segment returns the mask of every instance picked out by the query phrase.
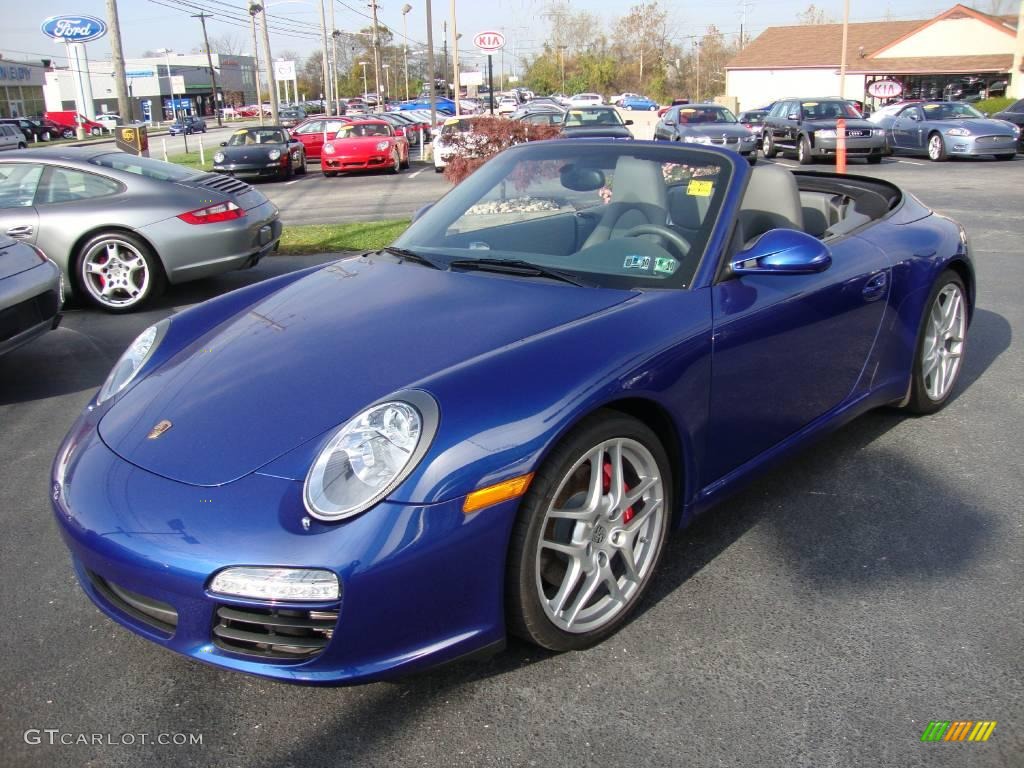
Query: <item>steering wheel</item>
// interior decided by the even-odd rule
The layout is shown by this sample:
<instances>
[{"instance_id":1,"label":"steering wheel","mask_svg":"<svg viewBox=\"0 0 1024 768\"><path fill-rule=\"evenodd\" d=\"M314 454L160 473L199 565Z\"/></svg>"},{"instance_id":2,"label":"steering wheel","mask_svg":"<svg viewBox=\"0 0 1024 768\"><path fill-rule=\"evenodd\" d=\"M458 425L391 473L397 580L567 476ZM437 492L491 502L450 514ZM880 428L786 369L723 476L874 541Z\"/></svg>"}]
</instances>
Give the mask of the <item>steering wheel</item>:
<instances>
[{"instance_id":1,"label":"steering wheel","mask_svg":"<svg viewBox=\"0 0 1024 768\"><path fill-rule=\"evenodd\" d=\"M653 235L659 237L668 245L673 246L682 260L684 261L689 252L691 247L687 240L673 230L665 226L654 224L642 224L631 228L623 234L623 237L634 237L642 235Z\"/></svg>"}]
</instances>

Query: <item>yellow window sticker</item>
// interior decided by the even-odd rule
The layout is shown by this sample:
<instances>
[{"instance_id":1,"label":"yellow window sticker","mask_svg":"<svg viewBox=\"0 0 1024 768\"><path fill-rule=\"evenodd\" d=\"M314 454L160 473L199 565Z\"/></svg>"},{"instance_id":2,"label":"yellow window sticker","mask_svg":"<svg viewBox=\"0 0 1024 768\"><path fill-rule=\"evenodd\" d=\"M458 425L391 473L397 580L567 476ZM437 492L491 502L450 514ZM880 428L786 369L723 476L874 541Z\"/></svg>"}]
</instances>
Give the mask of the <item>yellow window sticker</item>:
<instances>
[{"instance_id":1,"label":"yellow window sticker","mask_svg":"<svg viewBox=\"0 0 1024 768\"><path fill-rule=\"evenodd\" d=\"M245 135L248 133L248 129L241 129L237 130L232 134L235 135Z\"/></svg>"},{"instance_id":2,"label":"yellow window sticker","mask_svg":"<svg viewBox=\"0 0 1024 768\"><path fill-rule=\"evenodd\" d=\"M819 102L802 102L802 106L805 107L813 107L818 106Z\"/></svg>"},{"instance_id":3,"label":"yellow window sticker","mask_svg":"<svg viewBox=\"0 0 1024 768\"><path fill-rule=\"evenodd\" d=\"M691 196L696 196L707 197L712 195L714 182L694 179L689 182L687 189L687 194Z\"/></svg>"},{"instance_id":4,"label":"yellow window sticker","mask_svg":"<svg viewBox=\"0 0 1024 768\"><path fill-rule=\"evenodd\" d=\"M458 118L453 117L446 120L444 124L445 126L454 125L458 124L460 122Z\"/></svg>"},{"instance_id":5,"label":"yellow window sticker","mask_svg":"<svg viewBox=\"0 0 1024 768\"><path fill-rule=\"evenodd\" d=\"M692 114L696 112L697 110L693 108L685 108L678 110L681 112L679 113L688 114Z\"/></svg>"}]
</instances>

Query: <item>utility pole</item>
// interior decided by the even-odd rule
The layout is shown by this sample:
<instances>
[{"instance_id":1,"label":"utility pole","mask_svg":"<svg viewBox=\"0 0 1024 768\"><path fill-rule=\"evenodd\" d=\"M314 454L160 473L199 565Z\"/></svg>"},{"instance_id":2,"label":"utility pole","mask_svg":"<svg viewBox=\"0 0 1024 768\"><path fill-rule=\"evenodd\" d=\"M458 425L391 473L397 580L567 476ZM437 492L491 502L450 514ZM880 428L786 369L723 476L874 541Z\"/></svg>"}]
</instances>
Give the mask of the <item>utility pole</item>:
<instances>
[{"instance_id":1,"label":"utility pole","mask_svg":"<svg viewBox=\"0 0 1024 768\"><path fill-rule=\"evenodd\" d=\"M403 33L404 67L405 83L406 101L410 100L409 78L408 59L408 39L407 14L412 10L412 6L407 3L401 7L403 22Z\"/></svg>"},{"instance_id":2,"label":"utility pole","mask_svg":"<svg viewBox=\"0 0 1024 768\"><path fill-rule=\"evenodd\" d=\"M218 107L218 91L215 71L213 66L212 57L209 44L205 19L212 15L202 12L191 16L200 19L204 38L204 44L211 76L213 94L214 112L216 116L218 127L223 126L220 109ZM108 0L112 2L115 0Z\"/></svg>"},{"instance_id":3,"label":"utility pole","mask_svg":"<svg viewBox=\"0 0 1024 768\"><path fill-rule=\"evenodd\" d=\"M264 126L264 116L262 106L262 99L259 58L257 41L256 24L256 16L259 11L259 6L251 3L249 10L251 21L253 61L253 69L256 92L256 99L258 110L259 124Z\"/></svg>"},{"instance_id":4,"label":"utility pole","mask_svg":"<svg viewBox=\"0 0 1024 768\"><path fill-rule=\"evenodd\" d=\"M1021 0L1018 16L1015 50L1011 78L1007 95L1011 95L1015 98L1024 98L1024 0Z\"/></svg>"},{"instance_id":5,"label":"utility pole","mask_svg":"<svg viewBox=\"0 0 1024 768\"><path fill-rule=\"evenodd\" d=\"M339 115L342 114L339 89L338 76L338 48L337 46L341 33L336 27L335 12L335 1L329 0L330 9L331 40L332 50L331 79L333 93L335 101L335 114Z\"/></svg>"},{"instance_id":6,"label":"utility pole","mask_svg":"<svg viewBox=\"0 0 1024 768\"><path fill-rule=\"evenodd\" d=\"M456 0L450 0L450 9L452 25L453 53L454 85L454 90L455 116L461 115L461 87L459 73L459 36L457 32L456 9Z\"/></svg>"},{"instance_id":7,"label":"utility pole","mask_svg":"<svg viewBox=\"0 0 1024 768\"><path fill-rule=\"evenodd\" d=\"M848 33L850 5L849 0L844 0L844 12L842 34L842 45L841 56L840 73L839 94L840 98L845 98L845 86L847 63L847 55Z\"/></svg>"},{"instance_id":8,"label":"utility pole","mask_svg":"<svg viewBox=\"0 0 1024 768\"><path fill-rule=\"evenodd\" d=\"M332 78L330 72L330 57L328 49L328 39L326 15L325 9L324 0L320 0L321 37L322 41L322 59L323 81L325 104L325 113L329 116L334 115L334 103L332 93ZM333 0L331 3L333 9Z\"/></svg>"},{"instance_id":9,"label":"utility pole","mask_svg":"<svg viewBox=\"0 0 1024 768\"><path fill-rule=\"evenodd\" d=\"M431 117L431 123L430 130L433 131L436 124L436 74L434 66L434 55L432 31L432 0L425 0L426 8L427 40L427 66L429 82L429 98Z\"/></svg>"},{"instance_id":10,"label":"utility pole","mask_svg":"<svg viewBox=\"0 0 1024 768\"><path fill-rule=\"evenodd\" d=\"M380 65L378 24L377 9L377 4L376 0L371 0L370 5L372 12L372 20L373 24L372 37L372 43L374 58L375 88L377 99L376 111L381 111L380 81L381 73Z\"/></svg>"},{"instance_id":11,"label":"utility pole","mask_svg":"<svg viewBox=\"0 0 1024 768\"><path fill-rule=\"evenodd\" d=\"M448 48L447 25L447 19L443 23L443 67L445 86L445 96L448 97L448 77L449 67ZM428 4L429 4L431 0L427 0Z\"/></svg>"},{"instance_id":12,"label":"utility pole","mask_svg":"<svg viewBox=\"0 0 1024 768\"><path fill-rule=\"evenodd\" d=\"M273 72L272 56L270 46L268 24L266 8L260 5L261 17L261 30L263 39L265 59L264 64L270 97L271 109L271 125L279 125L279 105L276 92L272 85L274 81Z\"/></svg>"},{"instance_id":13,"label":"utility pole","mask_svg":"<svg viewBox=\"0 0 1024 768\"><path fill-rule=\"evenodd\" d=\"M746 15L752 4L745 0L741 0L740 5L740 20L739 43L739 50L743 49L745 45L745 21Z\"/></svg>"},{"instance_id":14,"label":"utility pole","mask_svg":"<svg viewBox=\"0 0 1024 768\"><path fill-rule=\"evenodd\" d=\"M107 18L110 30L114 82L116 95L118 103L118 110L122 123L130 122L132 117L132 108L128 96L122 44L116 0L106 0Z\"/></svg>"}]
</instances>

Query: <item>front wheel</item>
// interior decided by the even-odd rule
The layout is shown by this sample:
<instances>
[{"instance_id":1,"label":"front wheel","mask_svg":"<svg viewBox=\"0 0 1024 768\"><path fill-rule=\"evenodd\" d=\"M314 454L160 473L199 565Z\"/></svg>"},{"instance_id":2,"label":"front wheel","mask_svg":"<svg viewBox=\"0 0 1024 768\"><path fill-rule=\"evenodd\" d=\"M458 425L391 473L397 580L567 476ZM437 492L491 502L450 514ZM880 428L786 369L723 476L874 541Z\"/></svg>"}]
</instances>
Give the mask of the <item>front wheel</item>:
<instances>
[{"instance_id":1,"label":"front wheel","mask_svg":"<svg viewBox=\"0 0 1024 768\"><path fill-rule=\"evenodd\" d=\"M874 154L870 154L866 159L869 164L880 164L883 156L882 153L876 153Z\"/></svg>"},{"instance_id":2,"label":"front wheel","mask_svg":"<svg viewBox=\"0 0 1024 768\"><path fill-rule=\"evenodd\" d=\"M770 131L766 131L763 136L762 145L762 151L766 159L774 159L778 154L778 150L774 144L774 140Z\"/></svg>"},{"instance_id":3,"label":"front wheel","mask_svg":"<svg viewBox=\"0 0 1024 768\"><path fill-rule=\"evenodd\" d=\"M655 434L643 423L614 411L602 411L582 422L559 445L536 474L522 502L512 534L506 574L506 602L510 632L547 649L562 651L589 647L614 633L638 604L652 577L666 540L671 507L671 472L666 452Z\"/></svg>"},{"instance_id":4,"label":"front wheel","mask_svg":"<svg viewBox=\"0 0 1024 768\"><path fill-rule=\"evenodd\" d=\"M150 247L138 237L124 232L104 232L93 237L80 248L76 264L76 280L90 301L105 310L115 313L133 312L149 299L157 296L163 291L165 280L162 266Z\"/></svg>"},{"instance_id":5,"label":"front wheel","mask_svg":"<svg viewBox=\"0 0 1024 768\"><path fill-rule=\"evenodd\" d=\"M940 133L932 133L928 140L927 150L929 159L934 162L940 162L948 160L948 156L944 141Z\"/></svg>"},{"instance_id":6,"label":"front wheel","mask_svg":"<svg viewBox=\"0 0 1024 768\"><path fill-rule=\"evenodd\" d=\"M390 168L389 166L389 171L391 174L395 174L399 173L402 167L400 155L399 151L396 148L392 153L392 160Z\"/></svg>"},{"instance_id":7,"label":"front wheel","mask_svg":"<svg viewBox=\"0 0 1024 768\"><path fill-rule=\"evenodd\" d=\"M809 139L807 136L801 136L798 143L798 149L797 158L800 165L809 165L813 163L814 159Z\"/></svg>"},{"instance_id":8,"label":"front wheel","mask_svg":"<svg viewBox=\"0 0 1024 768\"><path fill-rule=\"evenodd\" d=\"M301 163L298 172L299 175L306 175L308 171L307 159L304 153L302 153L301 158Z\"/></svg>"},{"instance_id":9,"label":"front wheel","mask_svg":"<svg viewBox=\"0 0 1024 768\"><path fill-rule=\"evenodd\" d=\"M958 274L948 269L937 280L930 295L918 335L917 349L912 376L911 397L906 409L917 414L928 414L939 410L947 403L961 372L968 322L968 309L964 285Z\"/></svg>"},{"instance_id":10,"label":"front wheel","mask_svg":"<svg viewBox=\"0 0 1024 768\"><path fill-rule=\"evenodd\" d=\"M98 136L102 133L102 129L93 127L95 128L90 129L90 134L93 136Z\"/></svg>"},{"instance_id":11,"label":"front wheel","mask_svg":"<svg viewBox=\"0 0 1024 768\"><path fill-rule=\"evenodd\" d=\"M325 177L332 178L336 177L339 173L335 171L324 171L323 174Z\"/></svg>"},{"instance_id":12,"label":"front wheel","mask_svg":"<svg viewBox=\"0 0 1024 768\"><path fill-rule=\"evenodd\" d=\"M649 109L649 111L653 112L657 111L658 107L656 106L651 106Z\"/></svg>"},{"instance_id":13,"label":"front wheel","mask_svg":"<svg viewBox=\"0 0 1024 768\"><path fill-rule=\"evenodd\" d=\"M75 132L71 129L65 129L62 133L62 138L67 139L71 139L75 137Z\"/></svg>"}]
</instances>

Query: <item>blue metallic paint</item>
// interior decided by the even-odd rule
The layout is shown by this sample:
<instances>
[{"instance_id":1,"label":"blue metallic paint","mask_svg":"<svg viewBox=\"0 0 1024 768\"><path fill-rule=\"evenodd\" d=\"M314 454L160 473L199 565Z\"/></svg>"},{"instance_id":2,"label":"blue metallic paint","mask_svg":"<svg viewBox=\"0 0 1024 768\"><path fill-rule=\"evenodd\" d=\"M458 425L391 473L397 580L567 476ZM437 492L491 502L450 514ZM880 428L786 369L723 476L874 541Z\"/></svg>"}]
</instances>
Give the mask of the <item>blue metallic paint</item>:
<instances>
[{"instance_id":1,"label":"blue metallic paint","mask_svg":"<svg viewBox=\"0 0 1024 768\"><path fill-rule=\"evenodd\" d=\"M476 273L439 272L380 259L307 270L231 293L174 317L164 342L125 393L82 414L58 454L53 473L55 513L81 578L83 567L177 606L183 621L171 639L146 629L107 602L82 578L86 592L109 616L158 643L207 663L286 680L319 683L368 681L445 661L502 640L505 554L518 503L506 502L464 517L462 498L475 488L533 471L573 425L598 408L646 404L669 417L678 443L676 526L680 526L767 467L859 414L905 397L925 300L936 277L952 263L963 270L973 304L973 277L962 232L955 223L930 213L909 196L883 221L828 245L833 265L817 274L728 276L721 271L748 168L736 158L735 181L690 290L623 291L585 288ZM440 426L428 456L384 502L346 522L303 525L302 480L331 429L368 403L406 386L426 390L441 404ZM205 592L211 574L227 565L289 565L331 568L344 585L338 630L324 654L304 663L259 662L219 650L210 640L215 602L260 605L259 601L215 599ZM180 439L152 449L137 439L162 417L175 418Z\"/></svg>"}]
</instances>

